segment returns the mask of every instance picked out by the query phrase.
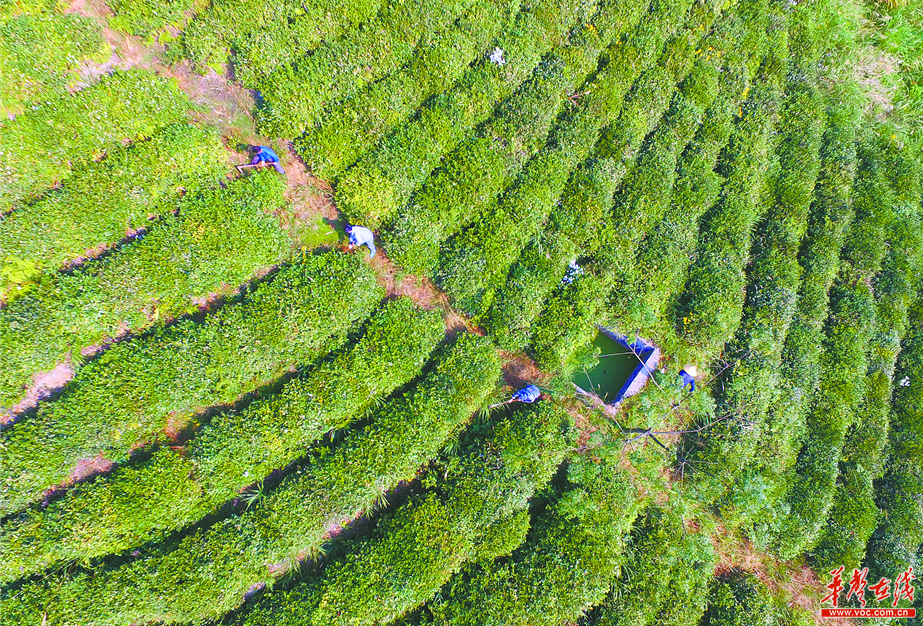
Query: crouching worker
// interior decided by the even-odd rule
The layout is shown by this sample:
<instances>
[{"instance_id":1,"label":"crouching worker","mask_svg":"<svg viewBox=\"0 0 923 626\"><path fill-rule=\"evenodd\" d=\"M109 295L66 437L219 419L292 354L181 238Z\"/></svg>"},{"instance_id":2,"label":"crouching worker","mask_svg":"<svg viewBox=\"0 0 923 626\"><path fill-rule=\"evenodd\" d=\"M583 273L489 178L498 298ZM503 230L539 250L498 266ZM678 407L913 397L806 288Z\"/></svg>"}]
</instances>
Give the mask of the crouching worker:
<instances>
[{"instance_id":1,"label":"crouching worker","mask_svg":"<svg viewBox=\"0 0 923 626\"><path fill-rule=\"evenodd\" d=\"M542 397L542 391L535 385L530 384L514 393L510 401L511 402L517 401L527 403L532 403L538 400Z\"/></svg>"},{"instance_id":2,"label":"crouching worker","mask_svg":"<svg viewBox=\"0 0 923 626\"><path fill-rule=\"evenodd\" d=\"M244 169L258 167L272 166L281 174L285 173L280 164L279 157L271 148L264 146L254 146L250 149L253 156L250 164L236 166L239 173Z\"/></svg>"},{"instance_id":3,"label":"crouching worker","mask_svg":"<svg viewBox=\"0 0 923 626\"><path fill-rule=\"evenodd\" d=\"M695 378L697 375L697 369L695 365L688 364L678 373L682 381L682 389L685 389L687 386L690 387L690 392L695 392Z\"/></svg>"},{"instance_id":4,"label":"crouching worker","mask_svg":"<svg viewBox=\"0 0 923 626\"><path fill-rule=\"evenodd\" d=\"M350 247L367 245L371 253L369 258L373 258L377 252L374 243L374 235L370 229L364 227L347 225L345 231L349 237Z\"/></svg>"}]
</instances>

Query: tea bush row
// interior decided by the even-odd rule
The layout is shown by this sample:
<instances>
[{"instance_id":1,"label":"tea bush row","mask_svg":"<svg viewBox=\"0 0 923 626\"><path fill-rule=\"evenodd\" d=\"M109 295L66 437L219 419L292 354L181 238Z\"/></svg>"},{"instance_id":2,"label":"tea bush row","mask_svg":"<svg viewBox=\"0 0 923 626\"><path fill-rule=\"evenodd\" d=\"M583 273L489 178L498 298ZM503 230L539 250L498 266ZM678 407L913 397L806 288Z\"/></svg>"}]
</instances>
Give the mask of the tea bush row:
<instances>
[{"instance_id":1,"label":"tea bush row","mask_svg":"<svg viewBox=\"0 0 923 626\"><path fill-rule=\"evenodd\" d=\"M537 406L516 410L510 417L495 424L485 438L481 438L460 456L448 459L445 465L434 468L423 482L431 484L425 492L414 496L391 517L380 522L371 536L348 548L347 554L327 567L321 574L285 592L267 596L246 619L245 624L386 624L431 599L458 569L470 559L485 563L514 549L516 536L503 536L522 518L528 519L527 506L532 495L549 480L573 442L567 413L550 403L544 401Z\"/></svg>"},{"instance_id":2,"label":"tea bush row","mask_svg":"<svg viewBox=\"0 0 923 626\"><path fill-rule=\"evenodd\" d=\"M157 131L150 140L114 149L100 162L90 162L81 167L60 187L51 191L35 202L17 209L0 220L0 242L6 262L25 267L19 279L23 282L33 279L39 273L58 269L98 246L116 243L132 231L146 227L152 214L163 208L161 204L182 190L193 191L215 184L225 177L227 166L223 145L217 135L207 129L180 123ZM8 296L11 288L5 275L3 293Z\"/></svg>"},{"instance_id":3,"label":"tea bush row","mask_svg":"<svg viewBox=\"0 0 923 626\"><path fill-rule=\"evenodd\" d=\"M87 560L164 538L167 534L190 525L263 478L297 460L317 440L330 431L342 429L365 416L388 395L418 375L434 346L443 337L444 327L440 314L415 308L408 298L385 303L369 320L357 342L302 376L285 384L278 393L256 400L244 410L220 412L201 428L183 450L161 447L147 462L125 466L90 483L79 485L43 510L29 510L3 526L6 559L0 569L0 579L10 580L36 572L63 560Z\"/></svg>"},{"instance_id":4,"label":"tea bush row","mask_svg":"<svg viewBox=\"0 0 923 626\"><path fill-rule=\"evenodd\" d=\"M255 2L248 0L214 0L191 21L182 35L182 51L204 75L210 67L223 74L223 65L233 59L234 77L247 87L256 87L260 81L278 67L292 64L318 46L322 41L334 39L374 17L382 4L380 0L262 0Z\"/></svg>"},{"instance_id":5,"label":"tea bush row","mask_svg":"<svg viewBox=\"0 0 923 626\"><path fill-rule=\"evenodd\" d=\"M885 229L891 221L893 199L884 172L885 162L877 146L866 140L860 147L860 166L853 187L855 217L841 255L840 274L831 291L831 308L825 330L824 353L821 358L822 377L808 416L805 439L792 472L786 497L787 511L775 538L775 548L781 557L790 558L815 544L826 521L833 498L841 453L846 432L854 419L868 367L866 348L875 324L875 302L868 283L879 271L885 246Z\"/></svg>"},{"instance_id":6,"label":"tea bush row","mask_svg":"<svg viewBox=\"0 0 923 626\"><path fill-rule=\"evenodd\" d=\"M689 342L714 353L729 338L739 324L742 313L746 278L744 270L749 258L751 230L768 208L765 188L767 171L773 160L771 137L781 100L787 50L786 31L782 29L770 35L771 51L765 62L751 98L742 107L738 128L717 165L724 180L721 196L715 206L702 217L695 261L691 266L682 305L678 313L682 315L682 333Z\"/></svg>"},{"instance_id":7,"label":"tea bush row","mask_svg":"<svg viewBox=\"0 0 923 626\"><path fill-rule=\"evenodd\" d=\"M571 461L567 470L567 486L534 517L526 542L508 558L472 566L455 575L442 591L441 598L427 604L419 624L514 624L553 625L576 620L589 608L602 600L621 564L625 538L641 507L637 492L625 475L609 462L579 455Z\"/></svg>"},{"instance_id":8,"label":"tea bush row","mask_svg":"<svg viewBox=\"0 0 923 626\"><path fill-rule=\"evenodd\" d=\"M578 250L585 254L595 252L605 236L598 232L611 233L611 212L614 193L624 166L612 157L589 158L572 176L558 206L552 210L541 242L532 245L515 264L504 286L485 317L485 325L499 345L507 349L520 349L526 345L530 336L530 326L540 312L545 299L560 282L566 271L568 262L575 259L576 253L554 254L555 250ZM635 167L628 179L638 181L636 188L644 206L659 201L667 203L673 183L669 181L675 171L677 157L691 138L711 100L717 96L720 52L712 56L707 54L699 60L676 92L663 122L645 142ZM550 246L552 253L545 261L544 242L568 241L570 246ZM636 95L629 97L633 108L647 99ZM650 179L658 180L656 185L648 184Z\"/></svg>"},{"instance_id":9,"label":"tea bush row","mask_svg":"<svg viewBox=\"0 0 923 626\"><path fill-rule=\"evenodd\" d=\"M923 503L918 496L923 490L923 390L923 299L918 287L917 297L909 312L907 334L902 342L894 377L895 384L892 392L889 435L890 457L887 461L885 477L875 483L877 504L882 508L882 514L869 541L864 564L870 568L869 579L891 578L918 562L918 550L923 541L923 529L918 521L923 518Z\"/></svg>"},{"instance_id":10,"label":"tea bush row","mask_svg":"<svg viewBox=\"0 0 923 626\"><path fill-rule=\"evenodd\" d=\"M624 8L615 2L603 2L589 24L573 29L569 43L554 49L535 70L532 76L508 99L501 103L475 136L464 141L451 153L444 158L440 166L400 212L383 236L392 259L412 273L431 275L438 263L440 247L448 237L483 214L500 192L514 180L526 162L542 148L555 119L591 73L597 69L599 57L613 39L618 39L624 29L634 27L640 19L645 4L634 1Z\"/></svg>"},{"instance_id":11,"label":"tea bush row","mask_svg":"<svg viewBox=\"0 0 923 626\"><path fill-rule=\"evenodd\" d=\"M291 137L302 134L317 119L325 104L331 104L355 94L366 84L388 75L410 58L418 44L425 42L460 16L472 0L395 0L383 6L378 15L360 28L347 31L341 38L324 44L292 64L278 67L258 83L263 102L258 112L260 127L263 133L278 137Z\"/></svg>"},{"instance_id":12,"label":"tea bush row","mask_svg":"<svg viewBox=\"0 0 923 626\"><path fill-rule=\"evenodd\" d=\"M132 69L107 76L94 85L73 94L62 95L43 102L34 103L30 109L11 120L2 120L0 131L4 137L4 158L0 170L0 195L4 210L32 198L70 175L74 165L91 159L117 146L120 141L149 138L157 129L182 120L190 104L188 99L180 90L175 79L166 79L146 70Z\"/></svg>"},{"instance_id":13,"label":"tea bush row","mask_svg":"<svg viewBox=\"0 0 923 626\"><path fill-rule=\"evenodd\" d=\"M197 0L109 0L107 5L115 14L109 18L108 23L111 28L133 35L149 36L160 30L170 26L180 26L185 20L186 14L196 8Z\"/></svg>"},{"instance_id":14,"label":"tea bush row","mask_svg":"<svg viewBox=\"0 0 923 626\"><path fill-rule=\"evenodd\" d=\"M599 626L644 626L650 624L697 624L705 609L706 593L717 558L706 534L702 532L691 533L685 527L683 520L676 512L651 506L637 521L627 542L625 562L618 576L614 579L607 599L599 607L596 622Z\"/></svg>"},{"instance_id":15,"label":"tea bush row","mask_svg":"<svg viewBox=\"0 0 923 626\"><path fill-rule=\"evenodd\" d=\"M507 0L476 0L456 22L418 47L410 61L398 70L336 106L328 108L317 124L309 128L305 134L294 141L296 149L317 176L330 179L338 175L395 128L406 121L423 102L447 89L468 70L468 66L488 49L488 44L513 23L520 8L520 2Z\"/></svg>"},{"instance_id":16,"label":"tea bush row","mask_svg":"<svg viewBox=\"0 0 923 626\"><path fill-rule=\"evenodd\" d=\"M76 81L76 71L84 60L102 62L108 59L110 52L101 35L100 28L92 19L74 14L62 14L52 8L35 14L21 14L0 16L0 73L4 78L0 87L0 98L5 113L20 113L32 102L42 98L55 97Z\"/></svg>"},{"instance_id":17,"label":"tea bush row","mask_svg":"<svg viewBox=\"0 0 923 626\"><path fill-rule=\"evenodd\" d=\"M448 153L494 110L495 104L504 99L526 80L546 52L564 41L574 22L587 20L594 6L575 0L538 0L526 10L521 11L512 27L497 38L493 44L504 51L505 64L499 65L483 58L474 65L448 90L428 101L413 118L393 131L373 150L367 153L351 168L338 178L336 189L337 206L350 222L377 228L388 221L438 165L441 157Z\"/></svg>"},{"instance_id":18,"label":"tea bush row","mask_svg":"<svg viewBox=\"0 0 923 626\"><path fill-rule=\"evenodd\" d=\"M2 356L2 404L8 407L20 397L32 374L50 369L69 358L75 368L81 361L82 351L128 332L138 333L159 322L197 311L200 299L229 290L252 278L255 272L267 269L288 256L291 243L270 213L284 205L285 184L274 173L235 181L223 189L189 194L178 203L178 214L168 213L151 225L149 231L104 257L86 262L73 272L45 276L38 285L0 311ZM165 212L174 207L158 206Z\"/></svg>"},{"instance_id":19,"label":"tea bush row","mask_svg":"<svg viewBox=\"0 0 923 626\"><path fill-rule=\"evenodd\" d=\"M2 510L10 513L37 499L45 489L66 481L81 460L103 458L115 462L123 462L134 447L163 437L163 429L181 430L196 412L214 404L229 403L296 366L306 365L343 344L349 328L369 315L383 295L369 267L356 255L332 253L311 257L281 269L272 279L260 285L240 303L225 306L201 323L188 319L171 326L155 328L149 335L113 346L98 359L81 369L58 400L40 405L37 416L24 420L2 433L4 480Z\"/></svg>"},{"instance_id":20,"label":"tea bush row","mask_svg":"<svg viewBox=\"0 0 923 626\"><path fill-rule=\"evenodd\" d=\"M895 217L887 232L887 255L873 284L876 303L876 325L868 346L868 369L864 393L860 401L856 418L847 432L839 467L840 471L830 517L813 552L815 567L818 571L829 571L843 564L850 570L858 567L864 559L867 541L877 525L880 513L875 501L875 489L872 481L881 477L883 470L882 453L888 439L890 405L895 364L908 323L908 308L916 294L923 266L922 212L919 198L918 169L906 154L897 153L886 159L888 173L892 183ZM903 170L911 175L904 177L895 175ZM907 197L907 202L901 202L901 196Z\"/></svg>"},{"instance_id":21,"label":"tea bush row","mask_svg":"<svg viewBox=\"0 0 923 626\"><path fill-rule=\"evenodd\" d=\"M641 72L655 63L663 44L681 28L689 3L655 4L636 35L613 46L610 62L583 88L585 92L577 106L566 112L553 126L547 145L527 163L520 175L487 212L484 218L447 241L434 279L447 292L455 306L470 314L484 314L492 301L495 288L499 287L522 250L540 231L545 219L564 190L572 170L588 156L604 128L617 119L621 101ZM702 5L689 20L695 23L715 10L709 5ZM655 112L651 116L655 121L660 116Z\"/></svg>"},{"instance_id":22,"label":"tea bush row","mask_svg":"<svg viewBox=\"0 0 923 626\"><path fill-rule=\"evenodd\" d=\"M723 84L715 101L706 111L702 125L678 162L672 207L663 221L655 229L656 237L647 236L647 244L640 245L638 265L646 270L641 274L651 277L650 282L640 283L640 299L650 299L653 307L660 308L651 293L651 289L672 283L679 289L682 273L689 266L680 243L693 239L697 229L696 214L701 214L715 200L720 179L712 170L720 152L730 136L733 126L731 111L737 109L736 102L745 96L749 82L747 72L740 69L740 62L732 55L729 60L729 77L738 77ZM591 340L596 331L594 327L605 314L609 296L615 286L611 269L611 256L594 254L586 265L586 274L569 284L561 286L551 294L533 328L530 351L542 369L555 369L569 362L577 349ZM756 57L765 38L766 4L753 3L755 13L752 27L746 32L744 50L755 50ZM612 187L606 170L600 170L599 179L587 179L594 197L607 198ZM601 248L610 243L615 234L609 227L596 245ZM751 3L744 3L741 8L741 15L748 15ZM681 228L691 231L684 237L673 231Z\"/></svg>"},{"instance_id":23,"label":"tea bush row","mask_svg":"<svg viewBox=\"0 0 923 626\"><path fill-rule=\"evenodd\" d=\"M735 569L724 576L715 579L709 587L708 606L707 611L702 622L702 626L769 626L777 623L773 602L768 589L756 576L743 570Z\"/></svg>"},{"instance_id":24,"label":"tea bush row","mask_svg":"<svg viewBox=\"0 0 923 626\"><path fill-rule=\"evenodd\" d=\"M774 507L786 487L786 474L795 461L805 429L805 419L821 374L821 356L825 322L828 312L828 293L839 269L839 255L853 214L851 193L856 167L856 126L858 122L858 110L849 102L842 104L831 102L826 111L827 123L820 151L821 167L814 191L806 235L799 250L799 262L802 272L795 309L782 349L778 373L777 393L768 408L766 419L766 434L773 442L773 453L759 455L762 474L768 485L768 507ZM764 536L765 527L757 532Z\"/></svg>"},{"instance_id":25,"label":"tea bush row","mask_svg":"<svg viewBox=\"0 0 923 626\"><path fill-rule=\"evenodd\" d=\"M724 358L730 363L716 391L720 414L734 417L710 430L704 454L729 475L736 475L751 464L764 429L766 412L773 399L783 344L795 311L801 276L798 254L807 226L813 191L820 170L820 146L826 121L822 97L814 83L814 77L804 75L804 70L812 68L817 59L794 59L796 65L791 69L779 121L776 153L779 173L768 183L769 209L754 230L750 254L752 260L746 273L747 287L740 324L732 337L724 347ZM723 512L725 521L733 514L738 525L750 511ZM791 21L809 18L804 10L788 15Z\"/></svg>"},{"instance_id":26,"label":"tea bush row","mask_svg":"<svg viewBox=\"0 0 923 626\"><path fill-rule=\"evenodd\" d=\"M24 585L17 594L1 604L5 618L24 623L46 614L50 623L79 620L103 625L153 621L192 622L215 618L240 605L248 591L273 581L293 568L301 557L318 553L328 534L372 508L402 481L412 479L422 465L428 462L492 392L500 375L499 357L486 339L465 333L443 351L428 374L406 396L384 403L366 427L350 434L332 453L317 459L274 491L260 498L254 508L188 535L177 544L148 550L141 556L109 571L58 577Z\"/></svg>"}]
</instances>

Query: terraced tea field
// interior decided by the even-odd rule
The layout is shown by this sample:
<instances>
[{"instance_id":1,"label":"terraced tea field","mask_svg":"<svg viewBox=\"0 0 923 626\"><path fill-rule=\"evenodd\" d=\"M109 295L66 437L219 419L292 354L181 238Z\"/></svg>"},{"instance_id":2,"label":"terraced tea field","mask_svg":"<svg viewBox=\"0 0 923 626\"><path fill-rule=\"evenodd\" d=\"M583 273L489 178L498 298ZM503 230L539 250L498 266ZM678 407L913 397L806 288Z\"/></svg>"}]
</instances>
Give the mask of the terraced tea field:
<instances>
[{"instance_id":1,"label":"terraced tea field","mask_svg":"<svg viewBox=\"0 0 923 626\"><path fill-rule=\"evenodd\" d=\"M923 567L923 5L891 0L113 0L16 0L0 5L0 198L0 402L4 415L0 437L0 624L41 626L184 624L287 625L807 626L823 607L915 608L918 618L876 617L872 624L920 624L923 603L909 576ZM285 169L245 168L251 146L270 146ZM349 244L348 224L372 229L378 253ZM645 387L618 404L606 404L636 374ZM543 393L535 403L507 401L530 383ZM890 583L883 596L858 584ZM827 587L839 567L843 588Z\"/></svg>"}]
</instances>

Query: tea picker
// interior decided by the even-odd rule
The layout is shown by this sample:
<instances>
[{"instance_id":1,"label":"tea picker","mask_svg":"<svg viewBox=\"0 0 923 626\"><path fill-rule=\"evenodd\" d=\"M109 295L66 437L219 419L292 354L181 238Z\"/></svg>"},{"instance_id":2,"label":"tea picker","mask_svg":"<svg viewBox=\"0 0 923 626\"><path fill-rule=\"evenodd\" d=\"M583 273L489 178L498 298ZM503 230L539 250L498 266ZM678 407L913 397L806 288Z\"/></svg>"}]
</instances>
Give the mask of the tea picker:
<instances>
[{"instance_id":1,"label":"tea picker","mask_svg":"<svg viewBox=\"0 0 923 626\"><path fill-rule=\"evenodd\" d=\"M488 407L489 410L497 407L516 402L532 403L542 398L542 391L535 385L530 384L514 393L510 400Z\"/></svg>"},{"instance_id":2,"label":"tea picker","mask_svg":"<svg viewBox=\"0 0 923 626\"><path fill-rule=\"evenodd\" d=\"M369 258L373 258L377 252L374 243L374 235L371 230L365 227L347 225L344 230L349 236L350 247L367 245L371 253Z\"/></svg>"},{"instance_id":3,"label":"tea picker","mask_svg":"<svg viewBox=\"0 0 923 626\"><path fill-rule=\"evenodd\" d=\"M697 374L697 369L695 365L690 364L685 366L678 374L683 382L682 388L685 389L688 385L690 388L690 392L695 392L695 377Z\"/></svg>"},{"instance_id":4,"label":"tea picker","mask_svg":"<svg viewBox=\"0 0 923 626\"><path fill-rule=\"evenodd\" d=\"M279 157L271 148L264 146L254 146L250 149L254 156L249 164L235 166L239 173L244 169L271 165L281 174L285 173L280 164Z\"/></svg>"}]
</instances>

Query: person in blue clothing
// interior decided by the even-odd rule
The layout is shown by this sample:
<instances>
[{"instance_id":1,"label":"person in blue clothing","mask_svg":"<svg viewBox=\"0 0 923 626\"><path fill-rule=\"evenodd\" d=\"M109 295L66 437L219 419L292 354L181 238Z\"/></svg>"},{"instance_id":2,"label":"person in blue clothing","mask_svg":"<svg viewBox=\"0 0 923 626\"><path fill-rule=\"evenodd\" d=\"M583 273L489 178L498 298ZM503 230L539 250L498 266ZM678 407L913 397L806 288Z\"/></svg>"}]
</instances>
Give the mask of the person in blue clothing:
<instances>
[{"instance_id":1,"label":"person in blue clothing","mask_svg":"<svg viewBox=\"0 0 923 626\"><path fill-rule=\"evenodd\" d=\"M695 392L695 376L697 376L697 370L696 366L691 364L686 366L678 373L683 383L683 389L688 386L690 387L690 392Z\"/></svg>"},{"instance_id":2,"label":"person in blue clothing","mask_svg":"<svg viewBox=\"0 0 923 626\"><path fill-rule=\"evenodd\" d=\"M374 235L372 231L366 227L347 225L344 230L349 237L350 247L367 245L371 253L369 258L373 258L377 252L374 243Z\"/></svg>"},{"instance_id":3,"label":"person in blue clothing","mask_svg":"<svg viewBox=\"0 0 923 626\"><path fill-rule=\"evenodd\" d=\"M280 163L278 155L270 148L266 146L254 146L250 149L253 156L251 162L247 165L237 166L238 171L246 168L255 167L262 167L267 165L271 165L281 174L285 173Z\"/></svg>"},{"instance_id":4,"label":"person in blue clothing","mask_svg":"<svg viewBox=\"0 0 923 626\"><path fill-rule=\"evenodd\" d=\"M526 403L532 403L541 398L542 394L541 390L535 385L530 384L514 393L510 401L518 401Z\"/></svg>"}]
</instances>

